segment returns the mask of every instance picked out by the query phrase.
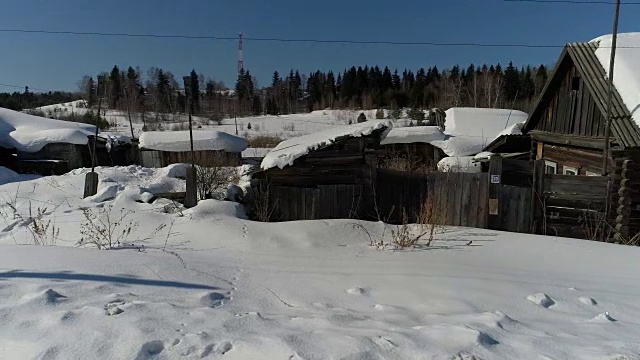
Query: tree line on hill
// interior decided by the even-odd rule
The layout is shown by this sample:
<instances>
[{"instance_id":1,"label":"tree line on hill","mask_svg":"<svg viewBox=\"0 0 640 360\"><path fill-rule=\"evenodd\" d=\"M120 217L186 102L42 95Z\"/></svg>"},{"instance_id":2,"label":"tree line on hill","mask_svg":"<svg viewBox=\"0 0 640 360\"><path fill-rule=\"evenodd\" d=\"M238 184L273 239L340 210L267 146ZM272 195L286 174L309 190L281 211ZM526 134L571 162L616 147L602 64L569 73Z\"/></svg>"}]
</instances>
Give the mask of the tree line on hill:
<instances>
[{"instance_id":1,"label":"tree line on hill","mask_svg":"<svg viewBox=\"0 0 640 360\"><path fill-rule=\"evenodd\" d=\"M435 67L399 71L376 66L352 67L338 73L317 71L304 76L294 69L283 77L276 70L268 86L260 88L255 77L247 69L239 72L234 89L227 89L224 84L193 70L185 78L178 78L172 72L152 66L144 75L139 67L120 68L116 65L108 72L102 72L98 77L84 76L78 83L80 94L67 92L32 93L27 89L22 93L0 93L0 106L18 110L75 100L80 96L93 108L98 104L98 94L102 100L102 107L124 111L131 116L141 117L143 122L160 122L168 119L168 114L185 114L190 109L196 114L217 122L226 117L268 114L275 115L305 112L327 108L344 109L361 109L384 108L392 110L404 108L419 109L461 107L512 108L528 112L547 81L547 68L543 65L518 68L511 63L504 68L500 65L469 65L466 69L459 66L441 70ZM199 95L188 97L185 91L185 82L190 89L190 93Z\"/></svg>"},{"instance_id":2,"label":"tree line on hill","mask_svg":"<svg viewBox=\"0 0 640 360\"><path fill-rule=\"evenodd\" d=\"M533 103L546 84L548 73L546 65L517 68L510 62L504 70L501 65L469 65L465 70L456 65L450 69L439 70L436 66L415 71L405 70L401 73L397 70L392 71L387 67L381 69L377 66L353 67L337 74L317 71L306 77L293 70L283 79L277 71L273 75L271 86L266 89L266 101L265 112L269 114L286 114L305 110L310 111L328 108L360 108L364 109L381 108L395 109L404 108L420 109L462 107L512 108L530 112ZM240 92L247 80L240 74L236 88L239 96L250 96Z\"/></svg>"},{"instance_id":3,"label":"tree line on hill","mask_svg":"<svg viewBox=\"0 0 640 360\"><path fill-rule=\"evenodd\" d=\"M53 91L38 93L31 92L28 85L23 92L14 91L10 93L6 92L0 93L0 107L18 111L24 109L34 108L53 104L69 102L78 99L78 93L59 91Z\"/></svg>"}]
</instances>

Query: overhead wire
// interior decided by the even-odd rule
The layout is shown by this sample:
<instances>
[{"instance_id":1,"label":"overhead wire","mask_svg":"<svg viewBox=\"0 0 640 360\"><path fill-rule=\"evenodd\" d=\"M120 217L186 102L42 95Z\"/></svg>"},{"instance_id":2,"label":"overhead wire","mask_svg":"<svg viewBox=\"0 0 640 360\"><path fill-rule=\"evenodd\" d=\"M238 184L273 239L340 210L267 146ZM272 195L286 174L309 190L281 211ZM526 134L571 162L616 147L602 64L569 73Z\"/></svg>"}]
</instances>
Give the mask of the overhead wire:
<instances>
[{"instance_id":1,"label":"overhead wire","mask_svg":"<svg viewBox=\"0 0 640 360\"><path fill-rule=\"evenodd\" d=\"M515 43L494 43L472 42L446 42L424 41L357 40L341 39L285 38L273 37L271 38L261 37L243 37L245 41L266 42L296 43L337 44L368 45L414 46L466 47L521 48L563 48L565 44L537 44ZM0 33L17 33L67 35L87 36L122 37L145 38L155 38L168 39L166 38L224 41L237 40L237 37L210 36L208 35L188 35L180 34L124 33L68 31L38 30L21 29L0 29ZM506 1L515 1L513 0L503 0Z\"/></svg>"}]
</instances>

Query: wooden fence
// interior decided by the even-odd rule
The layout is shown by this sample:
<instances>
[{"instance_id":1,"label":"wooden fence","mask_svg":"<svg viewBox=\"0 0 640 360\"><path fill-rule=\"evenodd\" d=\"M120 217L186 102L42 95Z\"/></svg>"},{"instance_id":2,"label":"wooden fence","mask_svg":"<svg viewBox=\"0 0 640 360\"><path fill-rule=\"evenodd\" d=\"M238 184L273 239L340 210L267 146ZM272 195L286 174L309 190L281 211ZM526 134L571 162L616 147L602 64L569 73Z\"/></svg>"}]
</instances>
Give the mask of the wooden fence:
<instances>
[{"instance_id":1,"label":"wooden fence","mask_svg":"<svg viewBox=\"0 0 640 360\"><path fill-rule=\"evenodd\" d=\"M275 200L272 202L273 210L271 217L274 221L282 221L345 218L358 218L362 217L362 185L320 185L315 188L310 188L279 186L273 186L270 190L271 192L270 197Z\"/></svg>"},{"instance_id":2,"label":"wooden fence","mask_svg":"<svg viewBox=\"0 0 640 360\"><path fill-rule=\"evenodd\" d=\"M377 174L376 199L377 207L382 219L390 223L398 224L403 222L406 215L408 222L415 222L422 211L428 211L428 221L444 225L475 227L518 232L529 232L531 227L531 187L517 187L498 184L495 191L495 196L497 207L492 215L489 207L491 192L490 175L486 173L440 173L414 174L378 169Z\"/></svg>"},{"instance_id":3,"label":"wooden fence","mask_svg":"<svg viewBox=\"0 0 640 360\"><path fill-rule=\"evenodd\" d=\"M611 231L610 222L607 218L607 195L610 191L610 178L601 176L584 176L544 174L544 163L536 164L536 172L534 188L535 196L534 203L536 232L543 234L598 240L608 238Z\"/></svg>"}]
</instances>

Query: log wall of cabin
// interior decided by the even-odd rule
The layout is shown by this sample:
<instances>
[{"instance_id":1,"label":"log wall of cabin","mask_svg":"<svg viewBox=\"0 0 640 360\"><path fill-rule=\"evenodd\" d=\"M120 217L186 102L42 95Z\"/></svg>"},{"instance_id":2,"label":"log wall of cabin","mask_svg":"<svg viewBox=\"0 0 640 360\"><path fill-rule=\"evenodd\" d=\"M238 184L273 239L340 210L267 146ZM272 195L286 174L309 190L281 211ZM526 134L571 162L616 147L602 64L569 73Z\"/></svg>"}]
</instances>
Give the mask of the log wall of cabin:
<instances>
[{"instance_id":1,"label":"log wall of cabin","mask_svg":"<svg viewBox=\"0 0 640 360\"><path fill-rule=\"evenodd\" d=\"M579 73L573 64L569 64L570 67L560 85L547 103L545 109L541 114L541 118L537 123L535 130L551 133L589 137L604 137L605 127L605 119Z\"/></svg>"},{"instance_id":2,"label":"log wall of cabin","mask_svg":"<svg viewBox=\"0 0 640 360\"><path fill-rule=\"evenodd\" d=\"M587 172L598 174L602 173L603 158L602 151L591 149L581 148L562 145L548 144L537 142L536 160L544 160L553 162L557 164L557 174L564 174L564 168L569 167L578 169L578 175L587 175ZM610 156L610 165L613 161Z\"/></svg>"},{"instance_id":3,"label":"log wall of cabin","mask_svg":"<svg viewBox=\"0 0 640 360\"><path fill-rule=\"evenodd\" d=\"M276 167L253 174L252 187L265 186L273 191L277 199L270 199L273 209L272 219L276 221L342 217L347 213L352 217L360 218L371 216L374 206L374 201L377 159L375 151L379 144L379 136L374 135L370 137L354 138L340 141L323 149L317 150L295 160L293 164L280 169ZM298 211L300 207L308 207L302 214Z\"/></svg>"}]
</instances>

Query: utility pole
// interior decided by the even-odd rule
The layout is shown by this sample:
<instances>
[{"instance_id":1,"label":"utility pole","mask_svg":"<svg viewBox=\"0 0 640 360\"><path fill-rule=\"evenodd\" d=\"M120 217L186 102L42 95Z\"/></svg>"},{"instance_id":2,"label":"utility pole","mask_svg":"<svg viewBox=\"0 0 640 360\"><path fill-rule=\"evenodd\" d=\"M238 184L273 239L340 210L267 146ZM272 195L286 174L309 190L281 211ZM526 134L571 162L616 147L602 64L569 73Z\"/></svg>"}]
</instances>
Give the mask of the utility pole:
<instances>
[{"instance_id":1,"label":"utility pole","mask_svg":"<svg viewBox=\"0 0 640 360\"><path fill-rule=\"evenodd\" d=\"M619 18L621 0L617 0L616 5L613 30L611 51L608 81L608 88L607 111L606 116L605 139L603 154L603 166L602 170L603 176L608 175L608 162L610 146L610 138L612 119L612 102L613 84L614 70L617 41Z\"/></svg>"}]
</instances>

